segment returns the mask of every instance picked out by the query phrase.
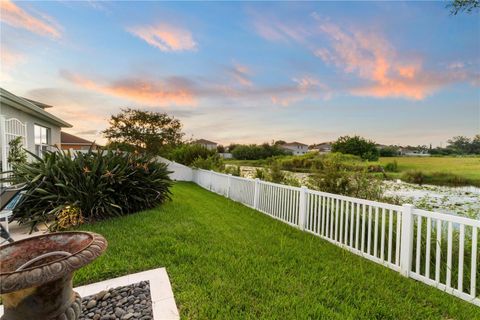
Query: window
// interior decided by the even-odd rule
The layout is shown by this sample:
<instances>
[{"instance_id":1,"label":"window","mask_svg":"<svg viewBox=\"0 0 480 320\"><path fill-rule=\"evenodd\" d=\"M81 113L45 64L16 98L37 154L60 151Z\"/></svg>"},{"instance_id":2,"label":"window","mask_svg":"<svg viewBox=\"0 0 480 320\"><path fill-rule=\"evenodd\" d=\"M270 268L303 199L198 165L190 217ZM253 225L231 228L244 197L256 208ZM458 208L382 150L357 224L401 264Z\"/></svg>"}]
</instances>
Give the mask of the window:
<instances>
[{"instance_id":1,"label":"window","mask_svg":"<svg viewBox=\"0 0 480 320\"><path fill-rule=\"evenodd\" d=\"M41 156L42 156L44 152L48 150L50 137L50 129L39 125L34 125L35 145L35 151L36 155Z\"/></svg>"}]
</instances>

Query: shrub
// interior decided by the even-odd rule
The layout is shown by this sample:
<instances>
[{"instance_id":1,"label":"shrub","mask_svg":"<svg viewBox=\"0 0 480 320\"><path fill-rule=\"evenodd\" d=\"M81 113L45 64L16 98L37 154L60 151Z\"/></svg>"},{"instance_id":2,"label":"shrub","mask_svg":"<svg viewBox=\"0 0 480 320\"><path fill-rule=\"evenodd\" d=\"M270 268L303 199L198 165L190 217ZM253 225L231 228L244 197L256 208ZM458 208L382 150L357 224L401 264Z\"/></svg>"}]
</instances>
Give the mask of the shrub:
<instances>
[{"instance_id":1,"label":"shrub","mask_svg":"<svg viewBox=\"0 0 480 320\"><path fill-rule=\"evenodd\" d=\"M9 151L7 159L8 162L14 166L18 164L22 164L27 162L27 155L25 151L22 147L22 137L18 137L9 141Z\"/></svg>"},{"instance_id":2,"label":"shrub","mask_svg":"<svg viewBox=\"0 0 480 320\"><path fill-rule=\"evenodd\" d=\"M267 143L260 145L236 145L233 150L229 149L235 159L242 160L252 160L265 159L271 157L282 155L286 155L291 154L290 152L277 145L270 145Z\"/></svg>"},{"instance_id":3,"label":"shrub","mask_svg":"<svg viewBox=\"0 0 480 320\"><path fill-rule=\"evenodd\" d=\"M285 178L285 174L282 171L277 161L274 161L270 167L269 169L269 173L270 181L276 183L281 183L283 182Z\"/></svg>"},{"instance_id":4,"label":"shrub","mask_svg":"<svg viewBox=\"0 0 480 320\"><path fill-rule=\"evenodd\" d=\"M340 156L336 155L325 159L323 169L312 175L309 179L309 184L312 188L326 192L372 200L383 200L383 189L381 180L371 177L366 170L360 170L352 171L343 164Z\"/></svg>"},{"instance_id":5,"label":"shrub","mask_svg":"<svg viewBox=\"0 0 480 320\"><path fill-rule=\"evenodd\" d=\"M406 171L402 176L402 180L409 182L419 184L421 185L426 182L425 181L426 176L425 175L422 171L418 170L408 170L410 171Z\"/></svg>"},{"instance_id":6,"label":"shrub","mask_svg":"<svg viewBox=\"0 0 480 320\"><path fill-rule=\"evenodd\" d=\"M61 219L69 207L75 209L87 221L91 221L124 215L154 207L169 199L171 182L166 164L154 161L144 154L124 153L109 151L103 151L73 154L59 150L45 153L43 159L31 154L36 159L31 163L17 165L14 170L13 178L28 183L24 200L15 208L13 218L22 223L31 223L32 227L41 222L50 222Z\"/></svg>"},{"instance_id":7,"label":"shrub","mask_svg":"<svg viewBox=\"0 0 480 320\"><path fill-rule=\"evenodd\" d=\"M167 156L169 159L187 166L191 166L198 158L205 159L216 154L216 150L210 150L203 146L196 144L185 144L180 146L179 146L169 152Z\"/></svg>"},{"instance_id":8,"label":"shrub","mask_svg":"<svg viewBox=\"0 0 480 320\"><path fill-rule=\"evenodd\" d=\"M191 165L192 167L200 169L222 171L224 170L224 166L222 158L217 154L213 154L215 155L211 155L206 158L199 157L192 162Z\"/></svg>"},{"instance_id":9,"label":"shrub","mask_svg":"<svg viewBox=\"0 0 480 320\"><path fill-rule=\"evenodd\" d=\"M384 171L391 172L397 172L398 170L398 164L396 160L392 161L394 162L390 162L386 164L384 169L386 170Z\"/></svg>"},{"instance_id":10,"label":"shrub","mask_svg":"<svg viewBox=\"0 0 480 320\"><path fill-rule=\"evenodd\" d=\"M231 176L236 176L240 177L241 175L241 170L240 166L226 166L224 170L224 173L229 174L233 175Z\"/></svg>"},{"instance_id":11,"label":"shrub","mask_svg":"<svg viewBox=\"0 0 480 320\"><path fill-rule=\"evenodd\" d=\"M266 176L267 176L266 171L262 168L255 168L255 171L254 178L257 178L261 180L265 180Z\"/></svg>"}]
</instances>

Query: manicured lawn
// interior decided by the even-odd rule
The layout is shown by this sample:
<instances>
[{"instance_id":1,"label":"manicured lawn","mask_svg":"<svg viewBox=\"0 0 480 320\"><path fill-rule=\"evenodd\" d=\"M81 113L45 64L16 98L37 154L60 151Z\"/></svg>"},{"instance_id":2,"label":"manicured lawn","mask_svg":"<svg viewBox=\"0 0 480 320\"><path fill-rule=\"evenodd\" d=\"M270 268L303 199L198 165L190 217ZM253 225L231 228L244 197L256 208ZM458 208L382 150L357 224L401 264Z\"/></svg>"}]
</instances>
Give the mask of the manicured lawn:
<instances>
[{"instance_id":1,"label":"manicured lawn","mask_svg":"<svg viewBox=\"0 0 480 320\"><path fill-rule=\"evenodd\" d=\"M156 209L109 221L102 222L81 228L103 234L109 242L107 253L96 261L75 274L75 285L89 283L152 268L166 267L182 318L191 319L480 319L480 308L416 281L404 278L395 272L345 251L314 236L302 232L246 207L204 190L191 183L177 183L173 189L173 200Z\"/></svg>"}]
</instances>

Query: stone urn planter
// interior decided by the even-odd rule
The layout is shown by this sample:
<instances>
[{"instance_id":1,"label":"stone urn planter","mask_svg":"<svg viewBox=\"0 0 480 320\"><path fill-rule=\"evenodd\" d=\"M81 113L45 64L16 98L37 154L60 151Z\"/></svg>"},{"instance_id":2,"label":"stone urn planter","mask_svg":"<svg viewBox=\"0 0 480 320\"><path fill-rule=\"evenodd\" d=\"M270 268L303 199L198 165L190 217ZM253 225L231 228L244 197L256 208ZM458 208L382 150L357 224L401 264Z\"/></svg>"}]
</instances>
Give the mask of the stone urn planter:
<instances>
[{"instance_id":1,"label":"stone urn planter","mask_svg":"<svg viewBox=\"0 0 480 320\"><path fill-rule=\"evenodd\" d=\"M1 320L24 320L28 319L39 320L56 319L69 320L78 319L81 312L81 297L72 290L72 279L74 271L93 261L106 250L107 242L101 235L89 232L62 232L38 236L19 241L0 247L0 292L4 308L4 314Z\"/></svg>"}]
</instances>

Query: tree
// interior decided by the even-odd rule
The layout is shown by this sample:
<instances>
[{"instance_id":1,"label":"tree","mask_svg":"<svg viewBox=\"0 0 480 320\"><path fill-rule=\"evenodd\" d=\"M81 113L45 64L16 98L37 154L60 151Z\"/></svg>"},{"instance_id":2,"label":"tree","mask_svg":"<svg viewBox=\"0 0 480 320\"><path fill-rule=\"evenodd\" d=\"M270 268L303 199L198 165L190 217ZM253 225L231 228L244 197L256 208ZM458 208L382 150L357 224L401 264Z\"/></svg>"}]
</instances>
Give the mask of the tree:
<instances>
[{"instance_id":1,"label":"tree","mask_svg":"<svg viewBox=\"0 0 480 320\"><path fill-rule=\"evenodd\" d=\"M144 152L155 155L164 152L170 148L181 144L184 133L181 132L182 126L181 122L165 113L153 112L128 108L122 110L119 114L110 116L109 124L109 128L103 131L104 136L113 144L128 146L133 146L135 150Z\"/></svg>"},{"instance_id":2,"label":"tree","mask_svg":"<svg viewBox=\"0 0 480 320\"><path fill-rule=\"evenodd\" d=\"M471 13L480 8L480 1L478 0L455 0L446 7L450 8L451 15L456 15L461 12Z\"/></svg>"},{"instance_id":3,"label":"tree","mask_svg":"<svg viewBox=\"0 0 480 320\"><path fill-rule=\"evenodd\" d=\"M222 145L217 145L217 152L220 153L225 153L225 147Z\"/></svg>"},{"instance_id":4,"label":"tree","mask_svg":"<svg viewBox=\"0 0 480 320\"><path fill-rule=\"evenodd\" d=\"M352 137L348 136L344 136L337 139L332 145L332 152L338 152L346 154L350 154L359 156L365 160L374 161L378 160L379 155L379 151L376 147L375 142L367 140L359 136L354 136Z\"/></svg>"},{"instance_id":5,"label":"tree","mask_svg":"<svg viewBox=\"0 0 480 320\"><path fill-rule=\"evenodd\" d=\"M455 153L460 154L469 154L471 150L471 143L470 139L464 136L456 136L451 139L447 140L448 144L447 148L452 149Z\"/></svg>"},{"instance_id":6,"label":"tree","mask_svg":"<svg viewBox=\"0 0 480 320\"><path fill-rule=\"evenodd\" d=\"M399 155L399 151L397 147L393 146L387 146L380 149L379 150L379 155L382 157L394 157Z\"/></svg>"},{"instance_id":7,"label":"tree","mask_svg":"<svg viewBox=\"0 0 480 320\"><path fill-rule=\"evenodd\" d=\"M472 139L471 146L471 153L476 154L480 154L480 134L478 134Z\"/></svg>"},{"instance_id":8,"label":"tree","mask_svg":"<svg viewBox=\"0 0 480 320\"><path fill-rule=\"evenodd\" d=\"M280 146L286 144L286 141L282 140L278 140L274 142L274 145Z\"/></svg>"}]
</instances>

